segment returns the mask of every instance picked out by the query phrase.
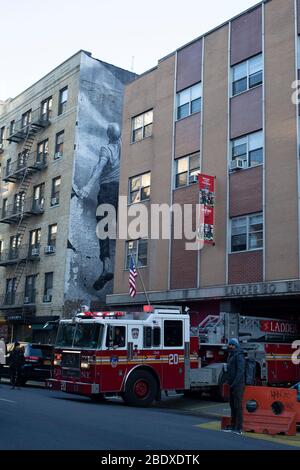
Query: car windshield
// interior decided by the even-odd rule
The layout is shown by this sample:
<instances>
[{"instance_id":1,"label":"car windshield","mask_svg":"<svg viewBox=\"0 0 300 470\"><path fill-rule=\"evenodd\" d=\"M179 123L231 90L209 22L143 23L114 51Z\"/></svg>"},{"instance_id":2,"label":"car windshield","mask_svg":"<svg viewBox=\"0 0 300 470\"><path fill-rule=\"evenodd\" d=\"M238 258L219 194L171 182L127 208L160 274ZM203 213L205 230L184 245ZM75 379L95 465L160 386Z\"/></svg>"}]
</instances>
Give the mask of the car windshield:
<instances>
[{"instance_id":1,"label":"car windshield","mask_svg":"<svg viewBox=\"0 0 300 470\"><path fill-rule=\"evenodd\" d=\"M56 344L55 347L73 347L89 349L95 349L101 344L102 336L103 326L96 323L80 323L76 324L66 323L61 323L59 327Z\"/></svg>"}]
</instances>

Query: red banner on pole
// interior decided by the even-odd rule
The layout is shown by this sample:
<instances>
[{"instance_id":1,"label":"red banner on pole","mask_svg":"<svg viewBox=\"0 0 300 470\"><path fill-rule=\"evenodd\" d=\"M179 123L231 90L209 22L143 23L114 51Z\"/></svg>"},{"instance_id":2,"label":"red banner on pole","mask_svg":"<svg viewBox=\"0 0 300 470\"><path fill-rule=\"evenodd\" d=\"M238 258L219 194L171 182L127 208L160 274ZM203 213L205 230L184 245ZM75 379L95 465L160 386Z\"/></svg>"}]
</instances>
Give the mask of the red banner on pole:
<instances>
[{"instance_id":1,"label":"red banner on pole","mask_svg":"<svg viewBox=\"0 0 300 470\"><path fill-rule=\"evenodd\" d=\"M205 243L214 244L214 215L215 193L215 177L203 174L199 174L198 179L200 195L200 203L204 212L204 222L200 228L200 237Z\"/></svg>"}]
</instances>

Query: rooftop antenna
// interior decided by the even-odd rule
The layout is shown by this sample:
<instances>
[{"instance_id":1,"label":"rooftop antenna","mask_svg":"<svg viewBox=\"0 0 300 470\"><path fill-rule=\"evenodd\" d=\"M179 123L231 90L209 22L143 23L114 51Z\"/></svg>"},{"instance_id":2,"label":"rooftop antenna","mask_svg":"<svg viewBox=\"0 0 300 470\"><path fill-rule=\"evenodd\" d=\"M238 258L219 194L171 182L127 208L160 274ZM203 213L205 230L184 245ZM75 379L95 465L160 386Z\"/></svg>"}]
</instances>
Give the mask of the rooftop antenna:
<instances>
[{"instance_id":1,"label":"rooftop antenna","mask_svg":"<svg viewBox=\"0 0 300 470\"><path fill-rule=\"evenodd\" d=\"M132 56L131 65L131 72L134 72L134 68L135 56Z\"/></svg>"}]
</instances>

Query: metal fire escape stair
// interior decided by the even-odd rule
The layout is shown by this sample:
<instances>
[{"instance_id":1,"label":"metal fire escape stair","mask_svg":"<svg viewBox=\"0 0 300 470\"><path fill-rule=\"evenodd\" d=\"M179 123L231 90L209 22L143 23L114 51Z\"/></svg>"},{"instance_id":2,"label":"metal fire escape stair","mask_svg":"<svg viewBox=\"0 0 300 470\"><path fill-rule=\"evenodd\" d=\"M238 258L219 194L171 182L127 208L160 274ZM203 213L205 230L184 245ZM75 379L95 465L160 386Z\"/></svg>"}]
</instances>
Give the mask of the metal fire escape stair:
<instances>
[{"instance_id":1,"label":"metal fire escape stair","mask_svg":"<svg viewBox=\"0 0 300 470\"><path fill-rule=\"evenodd\" d=\"M15 285L14 289L16 293L20 284L23 274L27 272L28 261L28 257L25 259L20 259L17 263L14 270L12 278L15 278ZM35 140L35 135L39 130L39 128L29 126L26 135L25 140L21 152L26 155L29 155ZM26 167L21 181L19 185L18 192L24 194L24 200L25 200L27 191L30 186L32 179L32 173L30 172L28 167ZM19 219L15 235L18 238L18 242L21 246L26 230L27 226L27 222L22 210L21 212L20 219Z\"/></svg>"}]
</instances>

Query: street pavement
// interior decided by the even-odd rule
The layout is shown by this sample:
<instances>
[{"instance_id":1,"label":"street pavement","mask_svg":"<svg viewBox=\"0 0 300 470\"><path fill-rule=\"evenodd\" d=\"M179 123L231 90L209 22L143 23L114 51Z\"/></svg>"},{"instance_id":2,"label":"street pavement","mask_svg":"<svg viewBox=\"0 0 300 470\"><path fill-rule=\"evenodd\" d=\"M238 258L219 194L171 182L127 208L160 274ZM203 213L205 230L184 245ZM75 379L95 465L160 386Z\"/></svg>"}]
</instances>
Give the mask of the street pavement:
<instances>
[{"instance_id":1,"label":"street pavement","mask_svg":"<svg viewBox=\"0 0 300 470\"><path fill-rule=\"evenodd\" d=\"M0 450L143 450L290 450L299 449L300 439L288 440L273 438L267 440L262 436L244 434L243 436L221 432L219 420L213 419L199 412L194 415L179 408L167 406L167 402L174 398L164 399L165 404L148 408L130 408L118 399L109 399L106 403L96 404L87 398L47 390L42 387L25 387L20 390L12 390L9 385L1 383L0 388L0 420L1 424L0 443Z\"/></svg>"}]
</instances>

